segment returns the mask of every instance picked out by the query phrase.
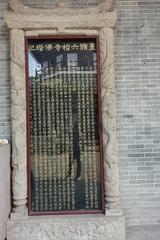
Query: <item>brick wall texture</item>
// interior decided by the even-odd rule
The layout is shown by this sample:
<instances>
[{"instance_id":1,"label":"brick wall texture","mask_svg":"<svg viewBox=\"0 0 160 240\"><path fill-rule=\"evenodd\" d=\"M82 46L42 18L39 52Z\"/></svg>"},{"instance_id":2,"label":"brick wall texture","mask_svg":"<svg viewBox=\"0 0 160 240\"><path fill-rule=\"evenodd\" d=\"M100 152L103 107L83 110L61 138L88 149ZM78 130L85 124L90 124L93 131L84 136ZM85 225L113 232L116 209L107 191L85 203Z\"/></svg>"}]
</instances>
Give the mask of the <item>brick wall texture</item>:
<instances>
[{"instance_id":1,"label":"brick wall texture","mask_svg":"<svg viewBox=\"0 0 160 240\"><path fill-rule=\"evenodd\" d=\"M118 13L118 19L115 31L115 59L116 81L117 105L117 125L119 145L120 173L120 184L122 204L128 225L143 225L160 224L160 44L159 46L160 38L160 0L116 0L116 6ZM0 0L0 137L11 139L10 106L10 90L9 67L9 35L3 20L4 9L7 8L8 0ZM81 0L66 0L65 3L68 7L83 7L92 6L96 4L99 0L91 0L87 1ZM54 5L56 1L50 0L24 0L24 3L29 6L40 7L50 7Z\"/></svg>"}]
</instances>

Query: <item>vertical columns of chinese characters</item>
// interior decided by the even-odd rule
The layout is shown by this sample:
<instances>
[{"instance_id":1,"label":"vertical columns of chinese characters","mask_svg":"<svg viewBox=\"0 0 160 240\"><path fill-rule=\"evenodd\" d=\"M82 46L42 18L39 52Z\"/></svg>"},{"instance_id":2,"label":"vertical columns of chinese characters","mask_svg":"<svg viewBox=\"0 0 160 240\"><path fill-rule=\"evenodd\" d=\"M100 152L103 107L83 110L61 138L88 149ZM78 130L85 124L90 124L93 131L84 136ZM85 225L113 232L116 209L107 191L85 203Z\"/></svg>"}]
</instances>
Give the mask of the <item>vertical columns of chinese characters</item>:
<instances>
[{"instance_id":1,"label":"vertical columns of chinese characters","mask_svg":"<svg viewBox=\"0 0 160 240\"><path fill-rule=\"evenodd\" d=\"M42 81L42 80L41 76L38 77L37 90L37 103L38 115L36 120L38 124L38 150L37 154L38 160L39 180L39 210L42 211L43 211L43 156L42 152L43 147L42 130L42 106L41 102L42 100L41 98L43 90Z\"/></svg>"},{"instance_id":2,"label":"vertical columns of chinese characters","mask_svg":"<svg viewBox=\"0 0 160 240\"><path fill-rule=\"evenodd\" d=\"M50 82L50 92L51 110L51 119L52 125L51 134L52 144L51 148L52 156L52 177L53 189L52 187L53 195L53 210L57 210L57 205L58 201L57 196L57 180L56 182L57 176L57 171L56 160L57 162L56 153L56 143L57 141L55 121L56 121L55 114L55 101L56 103L55 96L55 90L56 92L55 85L55 70L53 67L51 70L51 77L52 75Z\"/></svg>"},{"instance_id":3,"label":"vertical columns of chinese characters","mask_svg":"<svg viewBox=\"0 0 160 240\"><path fill-rule=\"evenodd\" d=\"M52 146L51 133L52 132L51 125L51 111L50 88L51 84L50 73L50 69L48 69L48 78L46 80L46 107L47 113L46 111L47 121L47 149L48 167L48 206L49 204L48 209L49 210L51 211L53 208L53 199L52 182L52 155L51 150Z\"/></svg>"},{"instance_id":4,"label":"vertical columns of chinese characters","mask_svg":"<svg viewBox=\"0 0 160 240\"><path fill-rule=\"evenodd\" d=\"M69 164L68 157L69 142L68 133L68 118L67 103L68 99L67 98L67 90L66 73L66 68L64 67L62 68L63 74L63 84L62 82L63 88L63 125L64 137L63 146L64 144L63 162L63 209L66 210L67 208L67 203L68 185L68 178L67 174L69 170L68 166L69 168L68 162Z\"/></svg>"},{"instance_id":5,"label":"vertical columns of chinese characters","mask_svg":"<svg viewBox=\"0 0 160 240\"><path fill-rule=\"evenodd\" d=\"M64 120L64 87L64 73L62 68L61 67L59 68L60 72L59 76L60 75L59 83L60 89L59 89L60 107L60 120L61 138L61 184L62 190L61 192L63 197L62 198L62 209L64 209L65 211L66 199L65 195L66 197L65 181L62 180L64 180L66 175L65 168L65 145L64 147L65 143L64 137L65 137Z\"/></svg>"},{"instance_id":6,"label":"vertical columns of chinese characters","mask_svg":"<svg viewBox=\"0 0 160 240\"><path fill-rule=\"evenodd\" d=\"M39 196L43 199L41 200L43 204L42 205L41 211L47 210L47 185L46 181L47 177L47 172L46 155L46 104L45 87L46 89L45 83L46 85L44 71L42 70L41 78L42 84L41 95L42 113L42 157L43 175L42 180L41 180L43 185L43 189L42 196Z\"/></svg>"},{"instance_id":7,"label":"vertical columns of chinese characters","mask_svg":"<svg viewBox=\"0 0 160 240\"><path fill-rule=\"evenodd\" d=\"M37 78L34 78L34 83L32 84L33 88L33 94L32 96L33 100L32 105L33 123L33 127L34 127L33 131L34 145L34 155L31 154L31 167L33 162L34 162L34 169L32 173L31 173L33 177L34 181L34 187L35 191L34 192L34 196L32 196L33 201L35 201L35 205L34 210L37 211L39 210L39 175L38 170L39 166L38 161L38 149L39 145L38 140L38 133L39 135L38 128L38 123L37 119L38 117L38 113L39 109L38 108L37 101L38 89ZM31 113L31 108L30 111ZM31 137L32 139L32 134ZM30 122L31 124L31 121ZM32 167L31 168L32 170Z\"/></svg>"},{"instance_id":8,"label":"vertical columns of chinese characters","mask_svg":"<svg viewBox=\"0 0 160 240\"><path fill-rule=\"evenodd\" d=\"M85 83L86 101L86 119L87 137L87 156L88 168L88 172L89 190L89 204L90 208L93 208L93 189L92 172L92 162L91 145L91 136L90 115L90 98L89 81L89 69L87 66L85 69Z\"/></svg>"},{"instance_id":9,"label":"vertical columns of chinese characters","mask_svg":"<svg viewBox=\"0 0 160 240\"><path fill-rule=\"evenodd\" d=\"M32 78L32 81L30 81L29 88L29 114L30 124L29 128L30 136L30 157L31 155L33 160L34 153L35 152L34 147L34 125L33 104L33 83L35 80L35 78ZM35 200L33 196L32 197L32 209L35 210ZM35 166L35 161L33 165L32 163L32 172L34 172Z\"/></svg>"},{"instance_id":10,"label":"vertical columns of chinese characters","mask_svg":"<svg viewBox=\"0 0 160 240\"><path fill-rule=\"evenodd\" d=\"M86 120L86 110L85 89L85 80L84 73L85 75L84 67L82 67L80 68L81 86L81 100L82 106L81 104L82 112L82 123L83 121L82 127L83 137L82 146L84 150L84 170L85 188L85 208L88 209L89 209L89 189L88 174L88 170L87 149L87 137Z\"/></svg>"},{"instance_id":11,"label":"vertical columns of chinese characters","mask_svg":"<svg viewBox=\"0 0 160 240\"><path fill-rule=\"evenodd\" d=\"M69 135L70 137L69 130L70 129L69 122L69 108L68 104L69 98L68 100L69 96L68 94L70 87L68 85L68 79L67 70L68 69L64 68L64 106L65 110L64 115L65 128L65 144L66 150L65 155L66 163L66 209L69 210L70 208L71 195L70 192L70 177L69 179L70 171L70 143L69 139L70 141Z\"/></svg>"},{"instance_id":12,"label":"vertical columns of chinese characters","mask_svg":"<svg viewBox=\"0 0 160 240\"><path fill-rule=\"evenodd\" d=\"M77 98L78 96L77 100L78 114L78 127L79 141L80 159L81 169L81 173L82 171L82 120L81 105L81 84L80 73L77 73L76 86Z\"/></svg>"},{"instance_id":13,"label":"vertical columns of chinese characters","mask_svg":"<svg viewBox=\"0 0 160 240\"><path fill-rule=\"evenodd\" d=\"M61 167L60 150L61 139L60 136L60 104L59 99L60 93L59 95L60 87L60 81L59 70L57 67L55 72L56 76L55 82L56 96L56 123L57 139L57 182L58 198L58 210L61 210L62 208L62 204L61 181Z\"/></svg>"},{"instance_id":14,"label":"vertical columns of chinese characters","mask_svg":"<svg viewBox=\"0 0 160 240\"><path fill-rule=\"evenodd\" d=\"M36 80L34 77L30 83L30 152L31 168L32 182L33 180L32 184L34 185L34 190L35 188L34 194L32 197L32 210L37 211L38 211L39 203L38 188L38 163L37 148L38 150L37 141L37 119L37 115L36 96Z\"/></svg>"},{"instance_id":15,"label":"vertical columns of chinese characters","mask_svg":"<svg viewBox=\"0 0 160 240\"><path fill-rule=\"evenodd\" d=\"M72 82L70 70L68 68L68 100L69 124L69 140L70 144L69 157L69 161L70 183L70 194L71 196L70 203L68 201L68 205L70 204L70 205L69 209L75 209L75 197L74 180L74 176L73 178L74 173L74 169L73 152L73 131L72 114Z\"/></svg>"},{"instance_id":16,"label":"vertical columns of chinese characters","mask_svg":"<svg viewBox=\"0 0 160 240\"><path fill-rule=\"evenodd\" d=\"M30 123L29 127L29 131L30 137L29 135L30 141L30 160L32 163L31 167L32 171L33 172L29 174L33 174L34 171L34 177L35 175L35 158L34 160L35 152L35 140L36 140L34 128L34 105L33 107L34 101L34 88L35 78L32 78L32 81L30 81L29 88L29 119ZM32 210L35 210L35 196L32 196L32 200L31 205ZM34 182L35 180L35 176L33 179L33 176L31 180L32 182L33 185L33 180L34 178Z\"/></svg>"},{"instance_id":17,"label":"vertical columns of chinese characters","mask_svg":"<svg viewBox=\"0 0 160 240\"><path fill-rule=\"evenodd\" d=\"M89 79L90 95L90 106L91 122L90 120L91 126L91 140L92 162L92 172L93 190L93 199L94 203L93 204L94 208L98 208L98 200L97 183L97 166L96 149L96 135L95 131L96 129L95 124L94 101L94 80L96 81L96 79L94 79L94 69L91 66L90 69ZM98 166L100 169L100 159L98 159ZM97 85L96 83L96 87L97 89Z\"/></svg>"},{"instance_id":18,"label":"vertical columns of chinese characters","mask_svg":"<svg viewBox=\"0 0 160 240\"><path fill-rule=\"evenodd\" d=\"M101 81L101 86L102 108L102 115L103 135L104 157L104 167L105 173L104 171L105 195L105 208L119 208L120 204L119 178L119 172L118 153L117 148L116 125L116 102L115 85L114 70L113 41L113 30L108 28L102 28L99 33L100 51L100 59Z\"/></svg>"},{"instance_id":19,"label":"vertical columns of chinese characters","mask_svg":"<svg viewBox=\"0 0 160 240\"><path fill-rule=\"evenodd\" d=\"M43 158L44 176L43 180L44 182L44 210L47 211L48 209L48 163L47 150L48 146L47 139L47 105L46 107L47 99L46 93L47 85L47 71L43 70L42 73L42 80L44 85L43 100L42 104L43 110L42 117L43 115L43 125L42 123L43 129Z\"/></svg>"}]
</instances>

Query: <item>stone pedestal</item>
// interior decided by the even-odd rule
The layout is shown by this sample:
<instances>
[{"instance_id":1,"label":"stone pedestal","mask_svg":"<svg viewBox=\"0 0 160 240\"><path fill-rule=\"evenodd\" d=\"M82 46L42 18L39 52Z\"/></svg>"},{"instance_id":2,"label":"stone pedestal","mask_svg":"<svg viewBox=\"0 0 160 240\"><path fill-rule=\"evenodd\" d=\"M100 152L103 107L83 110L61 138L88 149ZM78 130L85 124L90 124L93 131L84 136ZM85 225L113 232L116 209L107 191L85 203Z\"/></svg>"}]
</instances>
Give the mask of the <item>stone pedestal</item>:
<instances>
[{"instance_id":1,"label":"stone pedestal","mask_svg":"<svg viewBox=\"0 0 160 240\"><path fill-rule=\"evenodd\" d=\"M106 216L100 215L87 215L55 216L41 216L29 217L18 219L10 219L8 222L8 231L7 240L68 240L125 240L125 227L124 218L121 211L115 210L117 211L108 210Z\"/></svg>"}]
</instances>

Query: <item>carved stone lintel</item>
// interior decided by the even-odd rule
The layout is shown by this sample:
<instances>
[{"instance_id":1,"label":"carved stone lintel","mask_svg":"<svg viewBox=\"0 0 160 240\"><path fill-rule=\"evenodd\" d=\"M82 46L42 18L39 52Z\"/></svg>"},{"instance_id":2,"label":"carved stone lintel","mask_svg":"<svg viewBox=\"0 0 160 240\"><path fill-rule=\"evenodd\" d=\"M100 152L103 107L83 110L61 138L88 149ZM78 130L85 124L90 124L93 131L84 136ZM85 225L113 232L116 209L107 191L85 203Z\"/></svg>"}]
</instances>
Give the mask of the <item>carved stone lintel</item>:
<instances>
[{"instance_id":1,"label":"carved stone lintel","mask_svg":"<svg viewBox=\"0 0 160 240\"><path fill-rule=\"evenodd\" d=\"M56 7L53 7L52 9L52 13L61 14L70 14L68 15L79 13L87 14L90 12L95 13L99 12L97 13L109 12L113 11L115 1L113 0L99 0L99 4L95 7L85 9L69 8L61 9L59 8L64 8L65 5L63 0L57 0ZM23 5L23 1L21 0L10 0L9 2L9 6L11 10L20 12L29 11L36 11L36 9L35 8L31 8L27 6ZM43 9L43 10L39 8L38 12L39 10L40 12L38 13L41 13L41 11L47 11L49 10Z\"/></svg>"},{"instance_id":2,"label":"carved stone lintel","mask_svg":"<svg viewBox=\"0 0 160 240\"><path fill-rule=\"evenodd\" d=\"M116 99L114 73L114 68L113 45L113 29L104 28L99 31L100 47L100 57L101 67L100 65L101 73L101 86L102 108L102 117L103 133L104 155L104 168L105 172L104 175L105 183L104 181L105 189L105 208L119 208L120 203L119 180L119 173L118 158L117 147L116 124Z\"/></svg>"},{"instance_id":3,"label":"carved stone lintel","mask_svg":"<svg viewBox=\"0 0 160 240\"><path fill-rule=\"evenodd\" d=\"M27 202L27 183L26 160L26 104L25 81L25 61L24 52L25 54L24 47L24 33L22 30L18 30L14 29L15 30L11 30L10 38L11 52L10 56L11 60L11 89L12 107L11 111L12 125L12 165L13 169L12 174L12 181L13 203L15 207L24 206Z\"/></svg>"},{"instance_id":4,"label":"carved stone lintel","mask_svg":"<svg viewBox=\"0 0 160 240\"><path fill-rule=\"evenodd\" d=\"M20 2L15 0L10 0L10 10L6 11L5 18L7 25L10 29L14 28L26 30L47 29L57 29L60 24L65 29L89 29L87 28L95 29L99 29L103 27L114 27L116 20L116 12L113 8L113 0L106 0L99 3L96 7L81 9L77 9L61 7L57 7L49 9L40 9L32 8L25 6Z\"/></svg>"}]
</instances>

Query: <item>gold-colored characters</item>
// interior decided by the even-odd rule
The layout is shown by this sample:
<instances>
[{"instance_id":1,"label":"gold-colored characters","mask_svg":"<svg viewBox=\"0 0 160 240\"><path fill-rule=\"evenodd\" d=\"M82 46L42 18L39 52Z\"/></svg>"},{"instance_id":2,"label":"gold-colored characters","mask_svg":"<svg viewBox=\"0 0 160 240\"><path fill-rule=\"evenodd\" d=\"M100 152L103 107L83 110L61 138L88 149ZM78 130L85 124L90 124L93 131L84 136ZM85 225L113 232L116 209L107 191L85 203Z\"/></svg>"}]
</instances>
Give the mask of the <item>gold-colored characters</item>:
<instances>
[{"instance_id":1,"label":"gold-colored characters","mask_svg":"<svg viewBox=\"0 0 160 240\"><path fill-rule=\"evenodd\" d=\"M82 41L71 43L70 41L60 42L60 41L48 41L29 44L29 53L32 57L32 63L35 64L36 75L30 77L30 89L29 94L30 104L30 147L32 194L32 202L31 204L33 212L68 211L79 210L93 210L100 209L101 205L100 188L100 168L99 147L97 118L98 114L97 85L97 73L94 67L95 59L93 56L96 52L96 42L89 42ZM68 54L74 55L78 54L77 59L71 59L71 65L67 65ZM88 57L87 64L92 65L85 65L80 59L83 54ZM62 60L60 65L57 66L56 57ZM37 62L41 66L37 69ZM69 68L73 64L74 68Z\"/></svg>"},{"instance_id":2,"label":"gold-colored characters","mask_svg":"<svg viewBox=\"0 0 160 240\"><path fill-rule=\"evenodd\" d=\"M80 43L70 43L72 44L66 43L67 44L61 43L63 44L58 43L54 43L40 44L33 44L29 45L29 50L32 51L36 51L40 52L47 51L45 52L55 51L59 52L62 51L67 52L71 51L71 52L76 50L83 51L96 51L96 44L93 42L87 43L84 42Z\"/></svg>"}]
</instances>

